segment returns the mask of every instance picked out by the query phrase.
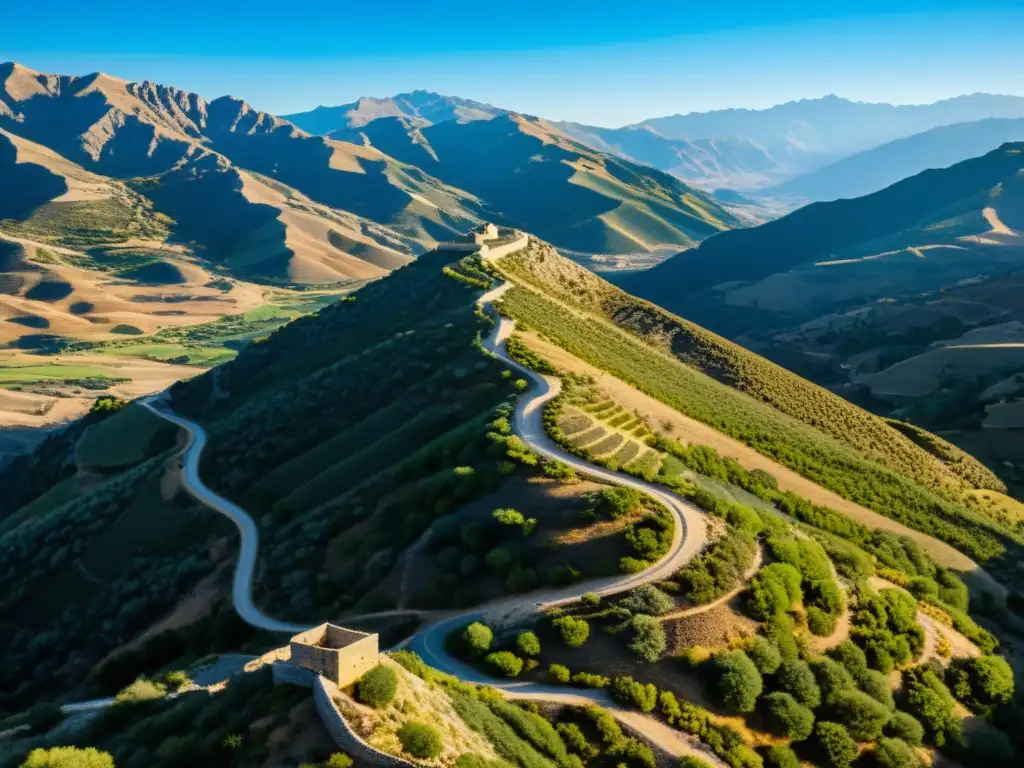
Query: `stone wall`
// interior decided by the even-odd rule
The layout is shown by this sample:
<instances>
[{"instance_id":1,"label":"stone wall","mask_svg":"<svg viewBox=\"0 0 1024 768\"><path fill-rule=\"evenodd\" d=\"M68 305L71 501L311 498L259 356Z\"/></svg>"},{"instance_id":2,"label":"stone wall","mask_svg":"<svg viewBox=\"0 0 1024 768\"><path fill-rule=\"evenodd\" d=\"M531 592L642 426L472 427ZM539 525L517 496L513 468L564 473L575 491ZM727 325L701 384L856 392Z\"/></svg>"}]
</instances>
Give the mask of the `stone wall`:
<instances>
[{"instance_id":1,"label":"stone wall","mask_svg":"<svg viewBox=\"0 0 1024 768\"><path fill-rule=\"evenodd\" d=\"M512 242L497 246L493 246L484 245L480 247L480 256L487 259L496 259L522 249L528 244L529 239L528 235L523 235Z\"/></svg>"},{"instance_id":2,"label":"stone wall","mask_svg":"<svg viewBox=\"0 0 1024 768\"><path fill-rule=\"evenodd\" d=\"M272 680L275 685L284 684L290 684L308 688L312 688L316 677L315 673L310 670L297 667L284 661L271 664Z\"/></svg>"},{"instance_id":3,"label":"stone wall","mask_svg":"<svg viewBox=\"0 0 1024 768\"><path fill-rule=\"evenodd\" d=\"M388 768L419 768L415 763L377 750L364 741L349 725L334 702L334 698L340 693L338 687L322 676L315 676L313 683L313 692L316 709L332 739L339 748L358 760Z\"/></svg>"}]
</instances>

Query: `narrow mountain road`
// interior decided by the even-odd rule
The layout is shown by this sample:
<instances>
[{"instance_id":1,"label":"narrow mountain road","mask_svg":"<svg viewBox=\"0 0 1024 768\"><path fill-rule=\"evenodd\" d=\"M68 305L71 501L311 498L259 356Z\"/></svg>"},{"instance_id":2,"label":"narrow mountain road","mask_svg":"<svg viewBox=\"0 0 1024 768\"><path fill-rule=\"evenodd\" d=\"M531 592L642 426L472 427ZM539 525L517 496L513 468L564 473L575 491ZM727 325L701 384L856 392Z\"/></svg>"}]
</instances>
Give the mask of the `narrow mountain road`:
<instances>
[{"instance_id":1,"label":"narrow mountain road","mask_svg":"<svg viewBox=\"0 0 1024 768\"><path fill-rule=\"evenodd\" d=\"M509 282L481 296L477 304L494 319L494 328L482 346L527 379L530 389L518 399L512 431L531 449L547 459L563 462L581 474L605 483L633 488L655 499L672 515L675 525L668 553L652 567L640 573L606 578L564 588L503 599L428 625L400 645L417 651L427 664L467 681L496 687L512 698L533 698L570 704L598 704L608 707L618 719L672 755L694 754L721 766L721 762L695 740L647 716L616 707L605 692L583 690L570 693L563 688L497 679L483 674L448 654L444 646L447 633L472 621L482 620L501 628L534 621L549 608L578 599L585 591L609 596L671 576L701 551L708 533L702 512L685 500L656 485L625 474L597 467L560 448L545 434L542 408L560 392L560 380L539 375L509 358L504 346L515 325L497 313L492 303L511 287ZM207 439L203 427L174 413L159 395L143 399L142 404L153 413L185 430L189 439L182 456L182 484L193 497L232 520L240 533L240 550L233 577L233 604L239 616L251 626L275 632L296 633L308 627L276 620L259 611L252 598L252 584L259 544L258 528L249 513L205 485L199 475L200 458ZM99 700L70 706L88 708L108 706L112 700Z\"/></svg>"},{"instance_id":2,"label":"narrow mountain road","mask_svg":"<svg viewBox=\"0 0 1024 768\"><path fill-rule=\"evenodd\" d=\"M280 621L264 614L255 604L252 597L252 583L259 543L258 529L251 516L237 505L212 490L204 484L199 475L200 456L207 440L205 431L202 426L172 412L157 395L142 399L141 404L158 416L184 429L188 435L188 442L182 455L182 482L187 492L199 501L229 518L238 528L240 539L240 547L234 573L232 596L234 608L242 620L254 627L268 631L295 634L309 627Z\"/></svg>"}]
</instances>

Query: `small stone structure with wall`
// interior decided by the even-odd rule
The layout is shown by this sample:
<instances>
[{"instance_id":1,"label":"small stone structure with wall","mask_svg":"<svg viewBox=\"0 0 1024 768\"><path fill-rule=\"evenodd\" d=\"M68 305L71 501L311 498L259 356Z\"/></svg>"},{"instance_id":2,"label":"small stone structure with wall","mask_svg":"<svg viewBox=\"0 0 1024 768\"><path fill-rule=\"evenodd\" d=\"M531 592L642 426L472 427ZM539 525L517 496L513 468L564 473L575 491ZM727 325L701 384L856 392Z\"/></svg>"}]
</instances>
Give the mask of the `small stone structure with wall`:
<instances>
[{"instance_id":1,"label":"small stone structure with wall","mask_svg":"<svg viewBox=\"0 0 1024 768\"><path fill-rule=\"evenodd\" d=\"M290 665L322 676L341 687L347 686L360 678L364 673L377 664L379 655L378 635L349 629L326 623L295 635L290 641Z\"/></svg>"},{"instance_id":2,"label":"small stone structure with wall","mask_svg":"<svg viewBox=\"0 0 1024 768\"><path fill-rule=\"evenodd\" d=\"M487 223L472 233L473 242L477 244L482 244L489 240L496 240L499 236L498 228L492 223Z\"/></svg>"}]
</instances>

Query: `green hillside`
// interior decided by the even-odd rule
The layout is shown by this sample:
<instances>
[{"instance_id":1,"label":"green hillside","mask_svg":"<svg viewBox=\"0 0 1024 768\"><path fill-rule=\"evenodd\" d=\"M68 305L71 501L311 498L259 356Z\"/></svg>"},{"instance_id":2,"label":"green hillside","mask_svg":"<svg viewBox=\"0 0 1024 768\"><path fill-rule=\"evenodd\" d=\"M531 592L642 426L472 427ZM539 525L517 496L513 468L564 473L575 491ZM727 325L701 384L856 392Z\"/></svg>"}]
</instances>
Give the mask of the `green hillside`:
<instances>
[{"instance_id":1,"label":"green hillside","mask_svg":"<svg viewBox=\"0 0 1024 768\"><path fill-rule=\"evenodd\" d=\"M536 330L580 358L610 372L678 410L740 440L842 496L944 540L983 562L999 562L1012 569L1021 545L1010 531L963 506L965 495L973 487L1002 487L1000 481L978 461L938 440L916 442L881 419L739 347L653 305L631 297L565 259L545 244L533 242L528 250L503 258L498 267L521 285L503 299L503 309L527 327Z\"/></svg>"}]
</instances>

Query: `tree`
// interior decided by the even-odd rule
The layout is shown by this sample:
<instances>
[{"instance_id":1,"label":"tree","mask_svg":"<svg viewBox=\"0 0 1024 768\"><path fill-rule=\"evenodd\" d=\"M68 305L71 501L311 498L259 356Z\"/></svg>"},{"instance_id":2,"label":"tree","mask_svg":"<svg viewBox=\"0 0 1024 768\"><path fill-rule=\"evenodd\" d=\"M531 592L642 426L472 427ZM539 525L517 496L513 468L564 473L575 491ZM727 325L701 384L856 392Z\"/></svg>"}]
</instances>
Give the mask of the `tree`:
<instances>
[{"instance_id":1,"label":"tree","mask_svg":"<svg viewBox=\"0 0 1024 768\"><path fill-rule=\"evenodd\" d=\"M652 616L658 616L669 612L675 607L674 600L654 585L647 585L632 590L628 596L619 601L619 605L635 614L644 614Z\"/></svg>"},{"instance_id":2,"label":"tree","mask_svg":"<svg viewBox=\"0 0 1024 768\"><path fill-rule=\"evenodd\" d=\"M960 720L955 713L956 701L948 689L935 673L924 667L916 667L903 671L904 687L907 698L907 708L922 724L929 739L937 746L941 747L950 742L959 743L961 739Z\"/></svg>"},{"instance_id":3,"label":"tree","mask_svg":"<svg viewBox=\"0 0 1024 768\"><path fill-rule=\"evenodd\" d=\"M691 755L687 755L680 758L678 765L678 768L711 768L711 764L700 758Z\"/></svg>"},{"instance_id":4,"label":"tree","mask_svg":"<svg viewBox=\"0 0 1024 768\"><path fill-rule=\"evenodd\" d=\"M903 741L893 738L883 738L878 741L877 746L872 755L872 762L879 768L920 768L921 763L914 751Z\"/></svg>"},{"instance_id":5,"label":"tree","mask_svg":"<svg viewBox=\"0 0 1024 768\"><path fill-rule=\"evenodd\" d=\"M730 713L742 713L754 711L757 700L763 689L763 682L760 672L744 651L736 650L717 655L713 662L716 676L714 688L719 703Z\"/></svg>"},{"instance_id":6,"label":"tree","mask_svg":"<svg viewBox=\"0 0 1024 768\"><path fill-rule=\"evenodd\" d=\"M558 664L551 664L548 669L548 673L552 680L559 683L565 684L569 682L571 677L570 670L565 666Z\"/></svg>"},{"instance_id":7,"label":"tree","mask_svg":"<svg viewBox=\"0 0 1024 768\"><path fill-rule=\"evenodd\" d=\"M553 620L552 624L554 628L558 630L563 641L569 648L576 648L581 646L585 643L589 636L589 625L586 620L570 616L559 616Z\"/></svg>"},{"instance_id":8,"label":"tree","mask_svg":"<svg viewBox=\"0 0 1024 768\"><path fill-rule=\"evenodd\" d=\"M831 703L830 707L837 721L846 726L849 733L856 741L871 741L878 738L891 715L890 710L873 698L862 692L854 690L850 690L838 694Z\"/></svg>"},{"instance_id":9,"label":"tree","mask_svg":"<svg viewBox=\"0 0 1024 768\"><path fill-rule=\"evenodd\" d=\"M395 696L398 680L395 671L389 667L382 665L378 665L364 673L357 683L357 696L358 700L376 709L380 709L388 705Z\"/></svg>"},{"instance_id":10,"label":"tree","mask_svg":"<svg viewBox=\"0 0 1024 768\"><path fill-rule=\"evenodd\" d=\"M660 622L653 616L640 614L633 616L631 626L634 632L634 637L629 646L641 659L653 663L659 659L667 647L667 640L665 632Z\"/></svg>"},{"instance_id":11,"label":"tree","mask_svg":"<svg viewBox=\"0 0 1024 768\"><path fill-rule=\"evenodd\" d=\"M1013 670L1003 657L996 655L987 655L976 658L959 659L952 664L946 675L946 681L952 693L969 708L976 713L986 714L996 707L1013 701L1014 683Z\"/></svg>"},{"instance_id":12,"label":"tree","mask_svg":"<svg viewBox=\"0 0 1024 768\"><path fill-rule=\"evenodd\" d=\"M920 745L924 737L924 728L917 719L908 713L900 711L895 711L885 728L885 734L900 739L912 745Z\"/></svg>"},{"instance_id":13,"label":"tree","mask_svg":"<svg viewBox=\"0 0 1024 768\"><path fill-rule=\"evenodd\" d=\"M850 640L845 640L829 651L828 655L841 664L855 680L860 680L862 676L868 669L867 659L864 651Z\"/></svg>"},{"instance_id":14,"label":"tree","mask_svg":"<svg viewBox=\"0 0 1024 768\"><path fill-rule=\"evenodd\" d=\"M99 751L91 747L82 749L68 746L62 746L46 749L33 749L25 760L20 768L114 768L114 762L112 757L109 753Z\"/></svg>"},{"instance_id":15,"label":"tree","mask_svg":"<svg viewBox=\"0 0 1024 768\"><path fill-rule=\"evenodd\" d=\"M859 686L862 691L876 700L890 710L895 710L895 705L892 690L889 683L888 677L875 670L868 669L859 679Z\"/></svg>"},{"instance_id":16,"label":"tree","mask_svg":"<svg viewBox=\"0 0 1024 768\"><path fill-rule=\"evenodd\" d=\"M476 656L481 656L489 651L493 642L493 632L489 626L479 622L473 622L466 627L463 633L462 638L464 647L472 654Z\"/></svg>"},{"instance_id":17,"label":"tree","mask_svg":"<svg viewBox=\"0 0 1024 768\"><path fill-rule=\"evenodd\" d=\"M540 655L541 651L541 646L536 634L530 631L523 631L518 634L516 641L518 650L525 656L535 657Z\"/></svg>"},{"instance_id":18,"label":"tree","mask_svg":"<svg viewBox=\"0 0 1024 768\"><path fill-rule=\"evenodd\" d=\"M612 687L611 691L613 698L620 702L637 708L644 712L651 712L658 703L658 690L653 684L643 684L626 675L615 678L612 682Z\"/></svg>"},{"instance_id":19,"label":"tree","mask_svg":"<svg viewBox=\"0 0 1024 768\"><path fill-rule=\"evenodd\" d=\"M837 723L825 721L819 721L815 727L816 742L826 758L827 765L833 768L848 768L858 756L858 750L857 745L843 726Z\"/></svg>"},{"instance_id":20,"label":"tree","mask_svg":"<svg viewBox=\"0 0 1024 768\"><path fill-rule=\"evenodd\" d=\"M412 721L405 724L398 730L397 735L404 749L417 758L428 759L436 757L441 753L443 745L440 733L437 729L424 723Z\"/></svg>"},{"instance_id":21,"label":"tree","mask_svg":"<svg viewBox=\"0 0 1024 768\"><path fill-rule=\"evenodd\" d=\"M772 674L776 672L782 661L778 647L771 641L761 636L755 636L745 651L762 674Z\"/></svg>"},{"instance_id":22,"label":"tree","mask_svg":"<svg viewBox=\"0 0 1024 768\"><path fill-rule=\"evenodd\" d=\"M808 662L821 691L823 702L828 704L841 694L855 689L855 684L853 678L845 668L836 661L828 657L821 657Z\"/></svg>"},{"instance_id":23,"label":"tree","mask_svg":"<svg viewBox=\"0 0 1024 768\"><path fill-rule=\"evenodd\" d=\"M498 672L507 677L516 677L522 670L524 665L524 661L509 651L498 651L488 654L485 658L486 663Z\"/></svg>"},{"instance_id":24,"label":"tree","mask_svg":"<svg viewBox=\"0 0 1024 768\"><path fill-rule=\"evenodd\" d=\"M800 762L796 754L790 747L783 745L776 745L767 749L764 756L764 764L769 768L799 768Z\"/></svg>"},{"instance_id":25,"label":"tree","mask_svg":"<svg viewBox=\"0 0 1024 768\"><path fill-rule=\"evenodd\" d=\"M324 768L351 768L354 762L352 757L345 753L341 752L336 752L331 755L324 764Z\"/></svg>"},{"instance_id":26,"label":"tree","mask_svg":"<svg viewBox=\"0 0 1024 768\"><path fill-rule=\"evenodd\" d=\"M800 704L811 709L817 708L821 702L821 692L814 675L808 664L801 660L782 662L776 674L776 680L782 690L791 694Z\"/></svg>"},{"instance_id":27,"label":"tree","mask_svg":"<svg viewBox=\"0 0 1024 768\"><path fill-rule=\"evenodd\" d=\"M812 733L814 724L814 716L811 711L797 702L790 694L783 692L775 692L764 696L761 700L769 730L776 735L788 737L793 741L802 741L808 738Z\"/></svg>"}]
</instances>

